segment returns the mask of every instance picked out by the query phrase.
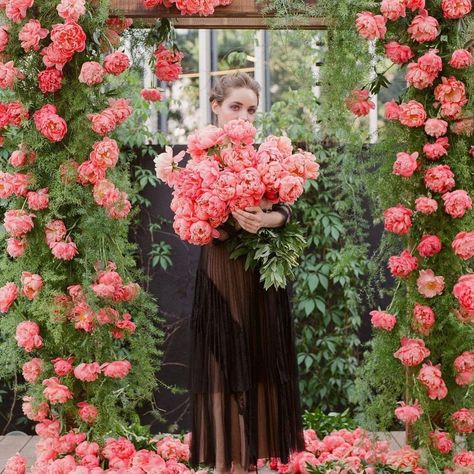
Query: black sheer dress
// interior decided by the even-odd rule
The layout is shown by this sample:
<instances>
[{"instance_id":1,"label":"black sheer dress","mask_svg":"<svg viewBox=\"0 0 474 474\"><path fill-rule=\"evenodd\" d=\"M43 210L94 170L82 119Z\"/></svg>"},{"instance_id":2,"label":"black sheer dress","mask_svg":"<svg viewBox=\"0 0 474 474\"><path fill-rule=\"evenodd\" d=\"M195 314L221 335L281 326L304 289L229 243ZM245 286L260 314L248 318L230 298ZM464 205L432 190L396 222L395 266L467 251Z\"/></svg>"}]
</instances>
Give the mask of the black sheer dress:
<instances>
[{"instance_id":1,"label":"black sheer dress","mask_svg":"<svg viewBox=\"0 0 474 474\"><path fill-rule=\"evenodd\" d=\"M230 259L226 244L216 239L212 243L202 247L196 281L191 321L191 342L189 384L192 400L192 417L191 464L195 467L200 463L221 470L230 470L232 462L237 462L247 469L261 458L278 457L285 463L291 451L304 450L304 442L298 386L298 372L295 348L295 334L287 289L264 289L257 271L244 271L245 256L236 260ZM284 213L287 223L291 215L291 207L284 205L274 205L272 209Z\"/></svg>"}]
</instances>

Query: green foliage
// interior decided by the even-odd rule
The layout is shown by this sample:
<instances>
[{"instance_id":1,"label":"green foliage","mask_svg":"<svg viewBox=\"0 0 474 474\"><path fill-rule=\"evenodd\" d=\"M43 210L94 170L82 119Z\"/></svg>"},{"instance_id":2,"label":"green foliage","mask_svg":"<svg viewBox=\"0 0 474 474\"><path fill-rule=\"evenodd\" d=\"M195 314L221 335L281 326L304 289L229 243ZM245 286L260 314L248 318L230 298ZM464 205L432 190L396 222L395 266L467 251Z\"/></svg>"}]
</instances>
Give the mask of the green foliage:
<instances>
[{"instance_id":1,"label":"green foliage","mask_svg":"<svg viewBox=\"0 0 474 474\"><path fill-rule=\"evenodd\" d=\"M319 438L321 439L336 430L344 429L351 430L356 429L356 424L354 420L351 416L348 409L341 413L334 412L324 413L321 409L317 409L314 411L306 411L303 415L303 422L306 429L311 429L315 430Z\"/></svg>"},{"instance_id":2,"label":"green foliage","mask_svg":"<svg viewBox=\"0 0 474 474\"><path fill-rule=\"evenodd\" d=\"M230 258L235 259L246 255L245 270L258 268L260 275L260 279L266 291L272 286L276 288L285 288L288 280L294 279L296 269L299 263L300 258L307 244L298 222L291 222L284 226L277 228L261 228L256 235L245 232L241 232L229 240L227 244L231 250Z\"/></svg>"}]
</instances>

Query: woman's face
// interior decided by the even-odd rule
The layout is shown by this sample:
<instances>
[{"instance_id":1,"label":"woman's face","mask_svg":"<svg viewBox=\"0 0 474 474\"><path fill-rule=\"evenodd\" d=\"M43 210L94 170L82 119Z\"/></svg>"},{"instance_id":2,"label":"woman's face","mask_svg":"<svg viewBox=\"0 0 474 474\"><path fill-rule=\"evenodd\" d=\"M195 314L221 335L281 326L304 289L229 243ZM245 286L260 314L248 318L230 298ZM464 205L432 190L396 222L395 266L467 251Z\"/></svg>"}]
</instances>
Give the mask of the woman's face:
<instances>
[{"instance_id":1,"label":"woman's face","mask_svg":"<svg viewBox=\"0 0 474 474\"><path fill-rule=\"evenodd\" d=\"M211 106L213 112L217 115L218 121L217 125L220 127L224 126L226 123L232 120L241 118L250 122L254 121L258 105L258 100L254 91L248 88L232 88L228 96L223 101L221 104L214 100Z\"/></svg>"}]
</instances>

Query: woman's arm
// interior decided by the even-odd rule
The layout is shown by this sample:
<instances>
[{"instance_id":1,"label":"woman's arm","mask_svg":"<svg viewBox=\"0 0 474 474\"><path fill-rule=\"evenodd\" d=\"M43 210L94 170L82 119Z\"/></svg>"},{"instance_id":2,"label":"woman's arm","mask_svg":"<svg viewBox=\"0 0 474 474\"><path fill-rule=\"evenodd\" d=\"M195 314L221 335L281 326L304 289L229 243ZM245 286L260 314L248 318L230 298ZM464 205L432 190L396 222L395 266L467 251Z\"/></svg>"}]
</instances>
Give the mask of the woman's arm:
<instances>
[{"instance_id":1,"label":"woman's arm","mask_svg":"<svg viewBox=\"0 0 474 474\"><path fill-rule=\"evenodd\" d=\"M273 205L271 212L265 212L259 207L249 207L245 210L237 210L232 213L234 217L244 230L246 230L251 233L256 233L261 227L274 228L283 226L287 223L291 215L291 210L288 205L285 204Z\"/></svg>"}]
</instances>

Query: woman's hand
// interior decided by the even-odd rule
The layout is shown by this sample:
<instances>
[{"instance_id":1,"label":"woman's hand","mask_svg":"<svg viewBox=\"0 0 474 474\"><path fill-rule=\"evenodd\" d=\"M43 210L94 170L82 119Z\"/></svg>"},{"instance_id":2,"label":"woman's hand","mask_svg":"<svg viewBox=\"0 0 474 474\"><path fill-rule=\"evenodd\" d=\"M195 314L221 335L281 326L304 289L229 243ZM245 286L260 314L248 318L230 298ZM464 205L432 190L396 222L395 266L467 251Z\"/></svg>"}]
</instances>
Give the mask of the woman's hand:
<instances>
[{"instance_id":1,"label":"woman's hand","mask_svg":"<svg viewBox=\"0 0 474 474\"><path fill-rule=\"evenodd\" d=\"M247 231L251 233L257 233L259 229L266 226L266 215L260 207L247 207L246 210L237 210L232 213L233 217L242 228Z\"/></svg>"}]
</instances>

